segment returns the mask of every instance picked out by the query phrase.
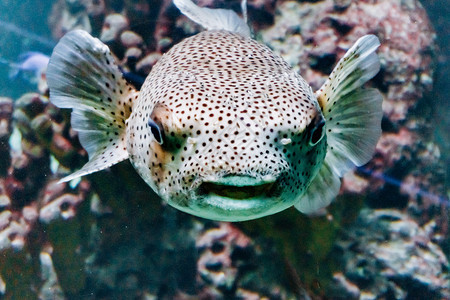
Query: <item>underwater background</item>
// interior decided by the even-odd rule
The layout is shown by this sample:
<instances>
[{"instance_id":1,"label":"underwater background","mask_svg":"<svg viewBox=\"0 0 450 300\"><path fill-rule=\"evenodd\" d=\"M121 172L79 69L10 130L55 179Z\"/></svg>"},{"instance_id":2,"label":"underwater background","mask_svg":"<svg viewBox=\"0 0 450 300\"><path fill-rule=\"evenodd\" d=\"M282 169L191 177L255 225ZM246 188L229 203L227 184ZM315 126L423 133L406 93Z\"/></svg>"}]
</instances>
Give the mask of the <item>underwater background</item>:
<instances>
[{"instance_id":1,"label":"underwater background","mask_svg":"<svg viewBox=\"0 0 450 300\"><path fill-rule=\"evenodd\" d=\"M0 185L0 299L450 299L449 167L450 153L449 77L450 73L450 7L447 1L381 0L373 1L339 0L303 1L248 0L249 21L257 40L269 46L295 68L315 90L319 88L346 49L364 34L372 33L380 38L381 71L369 84L383 93L383 132L373 159L366 165L344 175L340 194L331 206L314 216L302 215L293 208L269 217L238 223L216 222L187 215L163 203L126 162L72 184L57 184L58 180L87 162L87 155L78 142L76 132L70 129L70 111L60 110L49 103L45 75L45 66L53 48L65 32L77 28L87 30L110 47L124 71L134 76L136 86L145 77L164 52L184 38L199 32L201 28L180 14L170 0L100 0L16 1L0 0ZM230 8L240 13L240 1L198 0L200 6Z\"/></svg>"}]
</instances>

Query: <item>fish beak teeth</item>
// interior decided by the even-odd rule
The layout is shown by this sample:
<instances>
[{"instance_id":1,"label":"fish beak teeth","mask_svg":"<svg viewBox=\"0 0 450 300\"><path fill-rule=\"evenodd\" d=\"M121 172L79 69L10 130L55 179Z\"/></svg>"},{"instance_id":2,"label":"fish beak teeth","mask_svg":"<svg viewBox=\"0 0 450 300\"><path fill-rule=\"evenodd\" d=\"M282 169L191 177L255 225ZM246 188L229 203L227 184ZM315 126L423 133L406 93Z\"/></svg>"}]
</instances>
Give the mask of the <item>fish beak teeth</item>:
<instances>
[{"instance_id":1,"label":"fish beak teeth","mask_svg":"<svg viewBox=\"0 0 450 300\"><path fill-rule=\"evenodd\" d=\"M213 195L225 198L236 200L242 200L251 199L257 197L262 197L270 195L276 182L262 183L258 185L240 186L224 185L211 182L203 182L200 186L198 190L199 194L208 195Z\"/></svg>"},{"instance_id":2,"label":"fish beak teeth","mask_svg":"<svg viewBox=\"0 0 450 300\"><path fill-rule=\"evenodd\" d=\"M251 176L235 175L228 175L217 178L207 178L212 180L203 180L199 186L198 185L197 193L201 195L214 195L226 198L239 200L250 199L256 197L260 197L264 195L268 195L272 192L276 182L276 178L271 175L266 175L262 178L256 178Z\"/></svg>"}]
</instances>

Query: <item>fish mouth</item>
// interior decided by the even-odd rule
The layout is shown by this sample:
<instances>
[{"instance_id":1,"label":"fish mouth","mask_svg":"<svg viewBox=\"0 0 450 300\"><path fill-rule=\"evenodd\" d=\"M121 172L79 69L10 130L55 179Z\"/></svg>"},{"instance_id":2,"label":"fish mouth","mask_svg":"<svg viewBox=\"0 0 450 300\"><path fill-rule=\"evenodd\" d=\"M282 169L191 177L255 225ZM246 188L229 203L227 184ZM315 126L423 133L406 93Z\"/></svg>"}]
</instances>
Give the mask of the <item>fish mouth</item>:
<instances>
[{"instance_id":1,"label":"fish mouth","mask_svg":"<svg viewBox=\"0 0 450 300\"><path fill-rule=\"evenodd\" d=\"M265 196L270 197L270 195L274 193L275 181L270 182L256 182L253 184L245 184L237 185L232 183L220 182L204 182L199 186L198 191L198 195L215 195L221 197L238 200L248 199L258 197Z\"/></svg>"},{"instance_id":2,"label":"fish mouth","mask_svg":"<svg viewBox=\"0 0 450 300\"><path fill-rule=\"evenodd\" d=\"M192 214L210 219L222 221L241 221L248 220L275 213L292 205L292 203L287 203L281 196L281 186L278 178L274 176L267 176L260 178L244 175L237 175L233 174L224 176L217 178L212 178L204 179L193 191L189 206L186 210Z\"/></svg>"}]
</instances>

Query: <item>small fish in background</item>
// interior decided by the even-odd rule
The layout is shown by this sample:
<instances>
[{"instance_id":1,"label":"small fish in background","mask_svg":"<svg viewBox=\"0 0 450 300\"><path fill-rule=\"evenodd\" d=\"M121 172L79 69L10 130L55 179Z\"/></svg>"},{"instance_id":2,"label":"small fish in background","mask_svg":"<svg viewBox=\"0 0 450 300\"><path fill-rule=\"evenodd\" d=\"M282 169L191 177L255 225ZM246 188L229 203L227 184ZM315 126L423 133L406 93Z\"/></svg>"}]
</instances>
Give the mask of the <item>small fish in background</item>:
<instances>
[{"instance_id":1,"label":"small fish in background","mask_svg":"<svg viewBox=\"0 0 450 300\"><path fill-rule=\"evenodd\" d=\"M31 82L37 83L37 82L45 71L49 62L50 57L40 52L34 52L30 51L20 55L17 62L8 64L10 67L9 78L12 79L16 78L22 74L31 74L34 76L29 77Z\"/></svg>"},{"instance_id":2,"label":"small fish in background","mask_svg":"<svg viewBox=\"0 0 450 300\"><path fill-rule=\"evenodd\" d=\"M81 30L72 31L65 35L55 48L49 63L47 74L51 102L59 107L72 109L72 128L78 131L80 142L89 154L89 162L80 170L62 179L67 181L101 170L128 159L147 184L166 202L182 211L208 219L228 221L240 221L253 219L276 213L293 206L303 213L313 213L328 205L338 194L343 174L352 168L363 165L371 158L381 133L382 97L376 89L362 89L363 85L379 71L379 59L375 52L380 44L378 38L372 35L362 36L339 62L321 89L314 93L309 85L279 56L266 46L252 39L246 21L245 1L243 1L244 20L231 10L202 8L187 0L174 0L175 4L184 15L201 25L207 30L182 41L165 53L149 74L139 92L128 84L105 44Z\"/></svg>"},{"instance_id":3,"label":"small fish in background","mask_svg":"<svg viewBox=\"0 0 450 300\"><path fill-rule=\"evenodd\" d=\"M37 85L38 90L44 95L48 89L45 74L45 70L49 60L49 56L39 52L32 51L21 54L16 62L11 61L4 58L0 57L0 63L10 68L9 73L9 80L25 80L18 84L27 83L33 86ZM56 44L56 42L48 38L41 36L7 21L0 20L0 28L3 33L10 33L17 37L19 41L26 41L27 44L36 43L40 45L39 48L44 48L53 49Z\"/></svg>"},{"instance_id":4,"label":"small fish in background","mask_svg":"<svg viewBox=\"0 0 450 300\"><path fill-rule=\"evenodd\" d=\"M49 61L50 57L40 52L35 52L32 51L21 54L16 62L12 62L2 58L0 58L0 63L4 64L8 66L10 70L8 76L10 80L15 80L20 79L24 80L32 85L38 85L38 90L44 93L47 89L46 78L45 74Z\"/></svg>"}]
</instances>

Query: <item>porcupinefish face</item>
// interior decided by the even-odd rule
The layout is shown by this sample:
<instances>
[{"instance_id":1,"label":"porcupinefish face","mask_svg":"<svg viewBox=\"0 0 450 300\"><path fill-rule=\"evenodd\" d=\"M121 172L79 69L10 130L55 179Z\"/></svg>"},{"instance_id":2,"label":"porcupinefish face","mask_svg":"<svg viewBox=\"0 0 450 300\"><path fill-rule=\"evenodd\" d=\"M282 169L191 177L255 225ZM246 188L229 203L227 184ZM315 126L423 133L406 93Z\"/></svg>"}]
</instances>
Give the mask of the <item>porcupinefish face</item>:
<instances>
[{"instance_id":1,"label":"porcupinefish face","mask_svg":"<svg viewBox=\"0 0 450 300\"><path fill-rule=\"evenodd\" d=\"M300 198L321 166L326 153L326 138L323 131L325 122L316 99L309 85L285 62L268 48L249 38L226 31L205 31L179 43L161 58L145 81L127 124L127 147L131 161L144 180L167 202L178 209L201 217L231 221L251 219L275 213L291 206Z\"/></svg>"},{"instance_id":2,"label":"porcupinefish face","mask_svg":"<svg viewBox=\"0 0 450 300\"><path fill-rule=\"evenodd\" d=\"M208 30L185 40L174 46L153 68L139 93L128 84L106 45L83 30L74 30L65 35L54 49L46 74L52 103L59 107L72 109L71 126L77 131L80 142L89 155L89 160L81 169L59 180L64 182L105 169L128 158L144 180L169 204L183 211L212 220L237 221L253 219L278 212L292 206L304 213L313 213L327 206L339 192L341 177L352 168L367 163L372 156L381 133L382 97L376 89L365 89L361 87L379 71L380 63L375 51L381 44L375 35L367 35L359 38L340 60L320 89L314 95L308 84L271 50L250 38L250 30L245 21L245 1L242 1L244 20L231 10L200 8L190 0L174 0L174 4L188 17Z\"/></svg>"}]
</instances>

